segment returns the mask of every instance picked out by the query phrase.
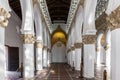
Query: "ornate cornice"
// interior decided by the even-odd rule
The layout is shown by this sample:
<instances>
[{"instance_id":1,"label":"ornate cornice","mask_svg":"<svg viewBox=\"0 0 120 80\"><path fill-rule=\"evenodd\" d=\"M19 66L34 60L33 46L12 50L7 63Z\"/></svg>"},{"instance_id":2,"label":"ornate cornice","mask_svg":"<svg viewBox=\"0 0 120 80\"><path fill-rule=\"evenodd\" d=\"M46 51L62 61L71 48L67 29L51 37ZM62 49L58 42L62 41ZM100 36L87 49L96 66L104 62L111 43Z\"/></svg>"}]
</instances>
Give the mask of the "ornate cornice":
<instances>
[{"instance_id":1,"label":"ornate cornice","mask_svg":"<svg viewBox=\"0 0 120 80\"><path fill-rule=\"evenodd\" d=\"M109 29L113 30L119 28L120 28L120 6L115 10L108 16L107 16L106 20L107 18L107 22Z\"/></svg>"},{"instance_id":2,"label":"ornate cornice","mask_svg":"<svg viewBox=\"0 0 120 80\"><path fill-rule=\"evenodd\" d=\"M8 20L10 17L11 16L9 12L8 12L3 8L0 7L0 26L4 28L7 27L8 23Z\"/></svg>"},{"instance_id":3,"label":"ornate cornice","mask_svg":"<svg viewBox=\"0 0 120 80\"><path fill-rule=\"evenodd\" d=\"M24 34L22 35L23 39L23 43L26 44L34 44L35 42L35 38L33 34Z\"/></svg>"},{"instance_id":4,"label":"ornate cornice","mask_svg":"<svg viewBox=\"0 0 120 80\"><path fill-rule=\"evenodd\" d=\"M75 49L82 48L82 43L75 43L74 45Z\"/></svg>"},{"instance_id":5,"label":"ornate cornice","mask_svg":"<svg viewBox=\"0 0 120 80\"><path fill-rule=\"evenodd\" d=\"M84 35L82 38L83 44L94 44L96 41L96 35Z\"/></svg>"}]
</instances>

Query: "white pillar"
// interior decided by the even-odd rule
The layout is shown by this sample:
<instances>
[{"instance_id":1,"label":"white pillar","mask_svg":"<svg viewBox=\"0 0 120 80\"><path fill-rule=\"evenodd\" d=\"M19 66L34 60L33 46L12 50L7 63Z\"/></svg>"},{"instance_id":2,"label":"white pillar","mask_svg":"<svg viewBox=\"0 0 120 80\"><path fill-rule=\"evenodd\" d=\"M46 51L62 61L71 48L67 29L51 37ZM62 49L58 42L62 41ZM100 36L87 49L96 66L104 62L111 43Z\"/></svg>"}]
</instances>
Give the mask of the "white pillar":
<instances>
[{"instance_id":1,"label":"white pillar","mask_svg":"<svg viewBox=\"0 0 120 80\"><path fill-rule=\"evenodd\" d=\"M36 70L39 71L43 69L42 56L42 48L43 46L41 41L38 42L37 40L36 45Z\"/></svg>"},{"instance_id":2,"label":"white pillar","mask_svg":"<svg viewBox=\"0 0 120 80\"><path fill-rule=\"evenodd\" d=\"M47 54L47 47L44 46L43 53L43 67L47 67L47 57L48 59Z\"/></svg>"},{"instance_id":3,"label":"white pillar","mask_svg":"<svg viewBox=\"0 0 120 80\"><path fill-rule=\"evenodd\" d=\"M0 37L1 35L0 44L0 59L1 57L0 62L1 65L0 66L1 71L0 72L0 78L3 80L5 80L5 69L6 71L5 66L5 61L6 63L5 58L5 45L4 47L5 43L4 45L5 38L5 34L4 36L5 32L5 29L0 26Z\"/></svg>"},{"instance_id":4,"label":"white pillar","mask_svg":"<svg viewBox=\"0 0 120 80\"><path fill-rule=\"evenodd\" d=\"M120 72L120 44L119 46L120 42L120 27L119 29L113 30L111 33L111 53L112 51L111 56L111 63L112 67L111 65L112 69L111 67L112 71L112 80L120 80L120 74L119 76Z\"/></svg>"},{"instance_id":5,"label":"white pillar","mask_svg":"<svg viewBox=\"0 0 120 80\"><path fill-rule=\"evenodd\" d=\"M82 43L75 43L75 70L80 71L81 69L81 53L82 49L81 51L82 45Z\"/></svg>"},{"instance_id":6,"label":"white pillar","mask_svg":"<svg viewBox=\"0 0 120 80\"><path fill-rule=\"evenodd\" d=\"M111 75L112 73L111 79L114 80L119 80L120 78L120 74L119 76L120 72L120 64L119 63L120 59L119 55L120 57L120 44L119 46L120 42L120 19L119 21L120 17L120 5L119 6L117 9L115 8L113 8L117 10L114 10L107 18L107 23L108 27L111 31ZM119 4L120 4L117 0L115 0L115 3ZM111 6L114 7L116 6Z\"/></svg>"},{"instance_id":7,"label":"white pillar","mask_svg":"<svg viewBox=\"0 0 120 80\"><path fill-rule=\"evenodd\" d=\"M23 43L24 41L23 48L23 62L24 76L25 79L30 79L34 77L34 40L35 42L34 35L32 34L23 34Z\"/></svg>"},{"instance_id":8,"label":"white pillar","mask_svg":"<svg viewBox=\"0 0 120 80\"><path fill-rule=\"evenodd\" d=\"M1 4L0 6L0 38L1 36L0 41L0 70L1 68L0 73L0 78L1 80L5 80L6 74L5 76L6 66L5 63L6 65L5 61L6 63L5 58L5 27L7 27L8 23L8 19L10 16L10 15L5 9L1 8Z\"/></svg>"},{"instance_id":9,"label":"white pillar","mask_svg":"<svg viewBox=\"0 0 120 80\"><path fill-rule=\"evenodd\" d=\"M94 78L94 67L95 53L96 53L95 50L95 43L94 45L95 39L95 35L87 35L83 36L83 42L84 44L83 48L84 54L83 54L84 56L83 63L84 61L83 66L84 66L83 69L83 76L86 78Z\"/></svg>"}]
</instances>

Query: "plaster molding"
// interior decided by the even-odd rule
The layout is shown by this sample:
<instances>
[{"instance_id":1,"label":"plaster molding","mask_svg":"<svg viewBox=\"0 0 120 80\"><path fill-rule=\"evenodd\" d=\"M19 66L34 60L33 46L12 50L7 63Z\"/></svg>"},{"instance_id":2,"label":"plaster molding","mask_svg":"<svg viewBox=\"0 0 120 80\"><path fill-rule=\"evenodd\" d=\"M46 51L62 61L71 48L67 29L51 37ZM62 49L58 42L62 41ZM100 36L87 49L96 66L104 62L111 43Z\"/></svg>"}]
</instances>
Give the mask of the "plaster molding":
<instances>
[{"instance_id":1,"label":"plaster molding","mask_svg":"<svg viewBox=\"0 0 120 80\"><path fill-rule=\"evenodd\" d=\"M11 16L10 13L3 8L0 7L0 26L4 28L7 27L8 23L8 20L10 17Z\"/></svg>"}]
</instances>

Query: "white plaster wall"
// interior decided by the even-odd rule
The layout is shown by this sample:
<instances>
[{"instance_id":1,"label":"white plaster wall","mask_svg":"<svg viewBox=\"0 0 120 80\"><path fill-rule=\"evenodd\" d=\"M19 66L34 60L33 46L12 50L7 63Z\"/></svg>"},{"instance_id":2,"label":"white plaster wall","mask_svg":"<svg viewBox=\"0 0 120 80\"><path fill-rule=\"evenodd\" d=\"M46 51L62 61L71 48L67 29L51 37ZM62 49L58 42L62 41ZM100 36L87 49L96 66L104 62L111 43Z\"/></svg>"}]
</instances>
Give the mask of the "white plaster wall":
<instances>
[{"instance_id":1,"label":"white plaster wall","mask_svg":"<svg viewBox=\"0 0 120 80\"><path fill-rule=\"evenodd\" d=\"M7 45L13 47L19 47L19 62L20 60L19 65L21 63L22 59L22 53L23 49L22 51L23 46L22 48L22 42L20 34L17 33L17 31L16 27L19 26L20 29L21 25L21 21L17 15L13 12L11 12L11 17L10 17L8 26L5 30L5 45Z\"/></svg>"},{"instance_id":2,"label":"white plaster wall","mask_svg":"<svg viewBox=\"0 0 120 80\"><path fill-rule=\"evenodd\" d=\"M66 49L65 45L61 42L57 42L56 44L55 43L52 49L52 62L59 63L66 63L67 60L65 59L67 58L66 55ZM62 45L59 47L56 45L60 44Z\"/></svg>"}]
</instances>

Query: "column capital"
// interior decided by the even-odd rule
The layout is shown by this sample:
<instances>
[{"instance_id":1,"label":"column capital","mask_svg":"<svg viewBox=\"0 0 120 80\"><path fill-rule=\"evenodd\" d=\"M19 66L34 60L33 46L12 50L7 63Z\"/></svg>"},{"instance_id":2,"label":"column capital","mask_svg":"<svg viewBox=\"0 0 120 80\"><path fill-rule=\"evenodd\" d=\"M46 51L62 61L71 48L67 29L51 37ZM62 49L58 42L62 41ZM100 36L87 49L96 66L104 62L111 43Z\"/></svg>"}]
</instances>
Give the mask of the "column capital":
<instances>
[{"instance_id":1,"label":"column capital","mask_svg":"<svg viewBox=\"0 0 120 80\"><path fill-rule=\"evenodd\" d=\"M94 44L96 41L96 35L83 35L82 38L83 44Z\"/></svg>"},{"instance_id":2,"label":"column capital","mask_svg":"<svg viewBox=\"0 0 120 80\"><path fill-rule=\"evenodd\" d=\"M35 42L35 36L32 34L22 34L23 43L26 44L34 44Z\"/></svg>"},{"instance_id":3,"label":"column capital","mask_svg":"<svg viewBox=\"0 0 120 80\"><path fill-rule=\"evenodd\" d=\"M37 43L36 41L36 48L42 48L43 46L42 41L38 41Z\"/></svg>"},{"instance_id":4,"label":"column capital","mask_svg":"<svg viewBox=\"0 0 120 80\"><path fill-rule=\"evenodd\" d=\"M107 15L106 21L107 19L108 28L112 30L114 30L118 28L120 28L120 6L115 10L108 16Z\"/></svg>"},{"instance_id":5,"label":"column capital","mask_svg":"<svg viewBox=\"0 0 120 80\"><path fill-rule=\"evenodd\" d=\"M10 13L3 8L0 7L0 26L4 28L7 27L8 23L8 20L10 17L11 16Z\"/></svg>"},{"instance_id":6,"label":"column capital","mask_svg":"<svg viewBox=\"0 0 120 80\"><path fill-rule=\"evenodd\" d=\"M74 44L75 48L75 49L82 48L82 43L76 43Z\"/></svg>"},{"instance_id":7,"label":"column capital","mask_svg":"<svg viewBox=\"0 0 120 80\"><path fill-rule=\"evenodd\" d=\"M75 50L75 47L73 46L71 46L70 50L71 48L71 51Z\"/></svg>"},{"instance_id":8,"label":"column capital","mask_svg":"<svg viewBox=\"0 0 120 80\"><path fill-rule=\"evenodd\" d=\"M43 49L47 50L48 48L48 47L44 45L43 48Z\"/></svg>"}]
</instances>

